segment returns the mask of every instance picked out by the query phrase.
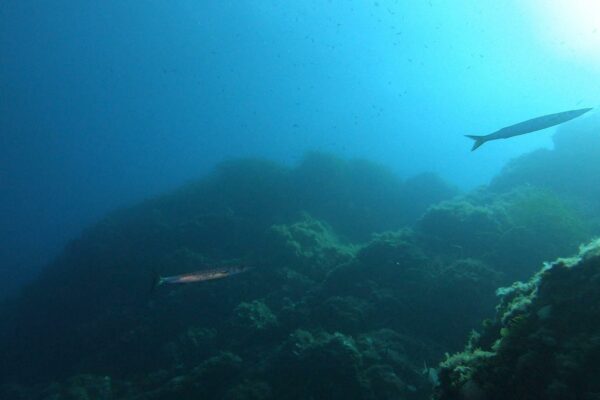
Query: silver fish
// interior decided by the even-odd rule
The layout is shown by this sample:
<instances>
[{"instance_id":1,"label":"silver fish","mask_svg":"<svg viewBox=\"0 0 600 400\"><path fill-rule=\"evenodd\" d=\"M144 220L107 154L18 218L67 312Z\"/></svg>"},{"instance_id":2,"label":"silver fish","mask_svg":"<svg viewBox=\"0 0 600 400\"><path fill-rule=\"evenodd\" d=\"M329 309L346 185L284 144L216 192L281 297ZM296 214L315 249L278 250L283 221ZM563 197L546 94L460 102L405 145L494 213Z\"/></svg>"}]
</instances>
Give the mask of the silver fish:
<instances>
[{"instance_id":1,"label":"silver fish","mask_svg":"<svg viewBox=\"0 0 600 400\"><path fill-rule=\"evenodd\" d=\"M231 266L227 267L223 267L203 270L178 275L163 277L157 277L156 286L159 286L165 284L181 284L199 282L220 279L245 272L251 269L250 267L238 266Z\"/></svg>"},{"instance_id":2,"label":"silver fish","mask_svg":"<svg viewBox=\"0 0 600 400\"><path fill-rule=\"evenodd\" d=\"M585 108L583 109L579 109L547 115L535 118L513 125L501 129L493 133L484 136L470 135L465 135L465 136L474 140L475 142L472 147L471 151L475 150L483 144L488 141L500 139L505 139L524 134L548 128L553 126L558 125L578 117L593 109L591 108Z\"/></svg>"}]
</instances>

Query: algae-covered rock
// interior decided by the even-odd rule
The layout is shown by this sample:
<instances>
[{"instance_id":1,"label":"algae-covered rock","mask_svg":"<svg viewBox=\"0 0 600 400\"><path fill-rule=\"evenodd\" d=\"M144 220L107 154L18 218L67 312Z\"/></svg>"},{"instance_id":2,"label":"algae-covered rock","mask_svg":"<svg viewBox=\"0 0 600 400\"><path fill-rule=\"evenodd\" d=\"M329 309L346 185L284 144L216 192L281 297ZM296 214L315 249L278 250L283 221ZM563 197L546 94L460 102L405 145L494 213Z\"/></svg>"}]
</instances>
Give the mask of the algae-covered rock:
<instances>
[{"instance_id":1,"label":"algae-covered rock","mask_svg":"<svg viewBox=\"0 0 600 400\"><path fill-rule=\"evenodd\" d=\"M540 150L525 154L513 160L507 164L499 175L494 178L491 184L491 189L499 191L505 191L524 184L528 184L547 189L574 198L586 199L595 204L597 210L600 191L595 179L600 173L600 167L596 161L600 152L600 135L598 131L597 123L580 120L559 129L553 138L555 148Z\"/></svg>"},{"instance_id":2,"label":"algae-covered rock","mask_svg":"<svg viewBox=\"0 0 600 400\"><path fill-rule=\"evenodd\" d=\"M129 385L124 382L114 380L107 376L102 376L87 374L81 374L69 378L61 383L55 382L45 385L38 386L27 389L16 385L9 385L0 387L0 398L10 400L112 400L128 398L132 395Z\"/></svg>"},{"instance_id":3,"label":"algae-covered rock","mask_svg":"<svg viewBox=\"0 0 600 400\"><path fill-rule=\"evenodd\" d=\"M295 169L249 159L222 165L211 177L173 193L112 214L73 243L40 280L24 291L22 298L0 307L0 350L6 363L0 366L0 382L7 383L0 390L11 398L43 398L48 395L101 396L107 386L113 397L126 400L214 399L427 399L432 369L428 368L446 352L459 350L468 332L493 315L496 288L511 282L584 237L580 217L569 205L549 192L527 187L498 195L484 190L430 207L415 226L407 226L432 204L428 199L447 199L450 193L436 177L426 174L405 182L369 163L311 155ZM537 286L521 284L503 292L500 319L490 323L476 342L481 349L446 364L457 372L439 378L455 382L456 392L475 397L487 389L477 371L491 361L498 350L493 343L512 343L531 327L527 311L541 292ZM232 263L254 267L247 273L198 284L151 286L157 275L173 275ZM561 339L552 328L560 309L550 297L534 314L548 326L536 333L546 347L558 348ZM524 350L515 370L532 370L538 355ZM554 397L565 392L565 379L557 379L547 385ZM575 355L564 350L561 360L572 367ZM474 358L468 369L460 369Z\"/></svg>"},{"instance_id":4,"label":"algae-covered rock","mask_svg":"<svg viewBox=\"0 0 600 400\"><path fill-rule=\"evenodd\" d=\"M506 217L497 210L486 205L480 205L466 199L443 202L430 208L422 217L418 225L419 231L428 236L428 242L435 252L444 252L455 254L460 258L477 257L495 248L498 238L502 235L506 222Z\"/></svg>"},{"instance_id":5,"label":"algae-covered rock","mask_svg":"<svg viewBox=\"0 0 600 400\"><path fill-rule=\"evenodd\" d=\"M84 231L19 297L0 309L0 351L6 361L0 368L0 382L48 381L95 371L112 376L146 374L175 365L194 363L206 355L191 345L189 360L180 353L188 346L178 342L180 335L192 326L226 332L236 305L261 298L289 330L310 323L311 305L303 299L316 290L330 271L354 260L356 245L347 241L367 238L374 232L400 227L417 219L420 211L435 201L454 192L433 175L417 177L405 182L386 169L363 160L345 160L321 154L310 154L294 168L263 160L232 160L219 165L212 174L170 193L112 213ZM157 275L179 274L221 265L233 261L254 267L254 271L227 279L195 285L151 287Z\"/></svg>"},{"instance_id":6,"label":"algae-covered rock","mask_svg":"<svg viewBox=\"0 0 600 400\"><path fill-rule=\"evenodd\" d=\"M116 397L113 391L111 377L100 377L88 375L81 375L72 378L67 381L67 386L61 397L67 400L111 400Z\"/></svg>"},{"instance_id":7,"label":"algae-covered rock","mask_svg":"<svg viewBox=\"0 0 600 400\"><path fill-rule=\"evenodd\" d=\"M271 227L271 235L269 240L271 247L271 254L280 265L290 266L298 271L315 279L323 278L326 273L335 266L348 261L352 258L355 251L354 246L342 243L328 225L309 216L305 215L303 220L289 225L275 225Z\"/></svg>"},{"instance_id":8,"label":"algae-covered rock","mask_svg":"<svg viewBox=\"0 0 600 400\"><path fill-rule=\"evenodd\" d=\"M597 332L600 325L600 314L593 310L600 310L600 292L597 287L600 280L600 242L596 241L583 248L578 256L570 259L560 259L546 266L527 283L518 283L499 291L502 297L495 320L486 324L482 335L474 335L464 352L450 357L440 365L440 384L436 389L435 399L445 400L481 398L490 400L511 398L520 399L583 399L594 398L600 391L600 384L597 378L600 373L600 337Z\"/></svg>"},{"instance_id":9,"label":"algae-covered rock","mask_svg":"<svg viewBox=\"0 0 600 400\"><path fill-rule=\"evenodd\" d=\"M551 191L533 188L528 186L511 191L498 199L497 204L502 208L509 219L507 229L499 240L494 260L494 264L504 263L511 266L512 277L526 279L530 274L526 275L518 274L518 270L528 271L533 267L539 267L540 263L552 260L564 254L571 254L576 251L580 243L590 240L591 236L591 227L587 222L582 212L565 201Z\"/></svg>"},{"instance_id":10,"label":"algae-covered rock","mask_svg":"<svg viewBox=\"0 0 600 400\"><path fill-rule=\"evenodd\" d=\"M346 333L356 332L363 329L369 325L369 319L372 312L372 304L365 300L350 296L332 296L316 305L312 314L314 319L320 322L320 324L324 329L338 331Z\"/></svg>"},{"instance_id":11,"label":"algae-covered rock","mask_svg":"<svg viewBox=\"0 0 600 400\"><path fill-rule=\"evenodd\" d=\"M449 259L476 258L487 262L499 272L504 273L504 282L507 283L530 276L544 262L575 251L579 243L591 239L590 228L581 212L550 191L524 185L501 195L496 195L480 191L458 199L450 200L429 208L417 225L416 230L421 236L422 243L429 251Z\"/></svg>"},{"instance_id":12,"label":"algae-covered rock","mask_svg":"<svg viewBox=\"0 0 600 400\"><path fill-rule=\"evenodd\" d=\"M366 241L372 233L396 229L414 222L428 206L452 197L458 193L457 189L449 185L433 174L422 174L403 181L388 169L383 166L361 159L344 160L327 154L313 152L307 155L297 169L293 171L293 177L300 187L305 189L299 193L304 209L319 219L325 220L341 235L354 241Z\"/></svg>"},{"instance_id":13,"label":"algae-covered rock","mask_svg":"<svg viewBox=\"0 0 600 400\"><path fill-rule=\"evenodd\" d=\"M4 384L0 386L0 398L4 399L19 400L27 400L32 398L31 389L22 386L17 384Z\"/></svg>"},{"instance_id":14,"label":"algae-covered rock","mask_svg":"<svg viewBox=\"0 0 600 400\"><path fill-rule=\"evenodd\" d=\"M353 333L353 325L357 326L359 321L363 331L384 328L389 328L441 343L452 348L459 348L468 332L479 325L480 320L493 314L495 302L495 289L500 284L502 275L486 263L473 259L458 259L447 263L432 257L421 248L418 237L407 229L397 232L388 232L377 235L359 250L355 262L342 265L329 274L323 286L325 293L337 295L332 298L318 297L315 318L326 329Z\"/></svg>"},{"instance_id":15,"label":"algae-covered rock","mask_svg":"<svg viewBox=\"0 0 600 400\"><path fill-rule=\"evenodd\" d=\"M365 246L361 248L357 256L360 262L366 265L370 268L375 268L384 270L388 267L397 267L397 271L410 268L418 268L424 265L427 261L427 256L418 245L411 231L407 229L394 232L387 232L373 235L372 239Z\"/></svg>"},{"instance_id":16,"label":"algae-covered rock","mask_svg":"<svg viewBox=\"0 0 600 400\"><path fill-rule=\"evenodd\" d=\"M474 259L459 259L448 265L442 265L438 270L438 274L431 284L430 312L436 316L428 321L431 337L444 336L450 347L456 348L461 346L468 329L473 329L479 326L481 320L493 315L497 299L495 292L502 281L502 274L498 272L482 261Z\"/></svg>"},{"instance_id":17,"label":"algae-covered rock","mask_svg":"<svg viewBox=\"0 0 600 400\"><path fill-rule=\"evenodd\" d=\"M422 357L428 351L423 343L418 343L390 330L384 330L362 334L356 337L339 333L311 332L299 330L290 335L282 345L271 364L273 369L275 393L276 397L295 399L315 398L340 399L412 399L425 398L428 387L418 367L412 361L413 352L418 351Z\"/></svg>"},{"instance_id":18,"label":"algae-covered rock","mask_svg":"<svg viewBox=\"0 0 600 400\"><path fill-rule=\"evenodd\" d=\"M166 384L159 388L157 398L178 399L214 398L218 398L224 395L227 390L233 383L237 381L242 368L242 359L238 356L229 352L221 352L219 354L207 359L193 369L171 379Z\"/></svg>"},{"instance_id":19,"label":"algae-covered rock","mask_svg":"<svg viewBox=\"0 0 600 400\"><path fill-rule=\"evenodd\" d=\"M194 327L189 327L174 340L167 343L164 347L164 352L166 357L172 365L179 366L192 366L205 359L214 353L216 342L217 331L213 329Z\"/></svg>"},{"instance_id":20,"label":"algae-covered rock","mask_svg":"<svg viewBox=\"0 0 600 400\"><path fill-rule=\"evenodd\" d=\"M335 293L343 293L352 292L367 295L374 290L385 289L404 290L411 291L423 286L423 281L428 280L431 275L430 261L422 249L416 242L414 236L410 230L406 229L396 232L386 232L376 235L358 251L355 262L343 265L330 273L325 283L329 290Z\"/></svg>"},{"instance_id":21,"label":"algae-covered rock","mask_svg":"<svg viewBox=\"0 0 600 400\"><path fill-rule=\"evenodd\" d=\"M360 399L362 390L359 375L359 371L362 365L362 358L353 338L339 333L331 334L323 332L314 334L307 331L299 330L290 335L288 339L283 344L271 366L274 377L274 390L287 399L323 398L338 399Z\"/></svg>"},{"instance_id":22,"label":"algae-covered rock","mask_svg":"<svg viewBox=\"0 0 600 400\"><path fill-rule=\"evenodd\" d=\"M357 310L354 314L369 322L362 327L371 330L377 327L385 326L399 330L402 326L418 326L419 315L423 310L421 306L424 302L428 302L427 294L433 274L428 258L416 244L410 232L402 231L400 232L389 232L374 236L372 240L360 249L354 262L341 265L328 275L323 285L323 292L348 299L361 299L376 305L375 307L362 307L367 313ZM318 297L319 302L323 302L328 298Z\"/></svg>"},{"instance_id":23,"label":"algae-covered rock","mask_svg":"<svg viewBox=\"0 0 600 400\"><path fill-rule=\"evenodd\" d=\"M237 385L226 392L223 398L225 400L265 400L272 399L272 390L269 384L263 381L244 380L243 382Z\"/></svg>"},{"instance_id":24,"label":"algae-covered rock","mask_svg":"<svg viewBox=\"0 0 600 400\"><path fill-rule=\"evenodd\" d=\"M597 178L600 174L600 164L596 162L600 153L600 134L598 128L598 115L576 121L571 124L559 128L557 133L553 136L554 145L553 149L544 149L525 154L510 161L492 181L489 187L491 191L498 193L510 191L519 186L529 185L551 191L568 203L574 205L584 213L586 221L593 227L596 233L600 231L600 187L597 183Z\"/></svg>"},{"instance_id":25,"label":"algae-covered rock","mask_svg":"<svg viewBox=\"0 0 600 400\"><path fill-rule=\"evenodd\" d=\"M234 309L233 314L229 321L227 335L231 343L240 343L244 346L248 346L257 345L263 343L276 342L279 336L277 332L279 325L277 317L263 301L259 300L255 300L250 302L242 302Z\"/></svg>"},{"instance_id":26,"label":"algae-covered rock","mask_svg":"<svg viewBox=\"0 0 600 400\"><path fill-rule=\"evenodd\" d=\"M234 311L234 315L231 323L237 328L248 331L266 331L273 328L277 325L277 319L276 317L265 303L261 301L256 300L251 302L244 302L239 304Z\"/></svg>"}]
</instances>

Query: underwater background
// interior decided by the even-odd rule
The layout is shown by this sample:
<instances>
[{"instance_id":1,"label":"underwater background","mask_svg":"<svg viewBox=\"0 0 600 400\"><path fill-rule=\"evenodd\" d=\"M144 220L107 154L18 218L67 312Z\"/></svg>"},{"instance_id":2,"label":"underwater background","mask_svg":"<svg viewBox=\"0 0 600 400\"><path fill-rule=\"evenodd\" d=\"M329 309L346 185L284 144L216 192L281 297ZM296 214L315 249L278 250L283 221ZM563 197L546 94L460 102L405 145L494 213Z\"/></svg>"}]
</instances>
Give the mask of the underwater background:
<instances>
[{"instance_id":1,"label":"underwater background","mask_svg":"<svg viewBox=\"0 0 600 400\"><path fill-rule=\"evenodd\" d=\"M512 124L545 114L598 105L600 89L600 6L593 1L311 1L108 1L98 2L6 0L0 4L0 378L0 399L457 399L600 399L600 241L600 118L595 110L559 127L487 144L473 153L468 135L485 135ZM175 285L164 278L218 268L237 272L220 280Z\"/></svg>"}]
</instances>

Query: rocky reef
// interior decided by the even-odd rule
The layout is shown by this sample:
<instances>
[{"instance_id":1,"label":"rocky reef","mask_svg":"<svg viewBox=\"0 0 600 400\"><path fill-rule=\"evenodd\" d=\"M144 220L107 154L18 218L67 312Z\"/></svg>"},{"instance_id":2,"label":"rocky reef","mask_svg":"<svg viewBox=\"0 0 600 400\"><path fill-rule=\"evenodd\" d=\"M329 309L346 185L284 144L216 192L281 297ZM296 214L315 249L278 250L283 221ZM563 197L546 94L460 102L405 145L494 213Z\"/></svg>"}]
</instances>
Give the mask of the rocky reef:
<instances>
[{"instance_id":1,"label":"rocky reef","mask_svg":"<svg viewBox=\"0 0 600 400\"><path fill-rule=\"evenodd\" d=\"M560 195L563 200L575 205L586 214L586 218L596 226L600 227L600 187L597 183L597 178L600 174L600 165L597 161L600 150L600 133L598 116L594 115L587 119L575 121L567 127L561 127L553 138L554 144L553 149L543 149L530 153L525 154L511 161L505 166L500 174L493 179L489 186L489 190L496 193L509 191L518 186L528 185L548 190Z\"/></svg>"},{"instance_id":2,"label":"rocky reef","mask_svg":"<svg viewBox=\"0 0 600 400\"><path fill-rule=\"evenodd\" d=\"M600 241L597 240L582 248L578 256L567 259L560 259L547 265L526 283L519 282L499 290L500 300L495 318L486 322L482 334L473 334L465 351L448 357L441 365L435 399L447 400L544 399L550 400L591 399L599 398L600 384L597 378L600 373L600 315L597 311L600 307L600 292L597 287L600 280Z\"/></svg>"},{"instance_id":3,"label":"rocky reef","mask_svg":"<svg viewBox=\"0 0 600 400\"><path fill-rule=\"evenodd\" d=\"M484 190L462 195L431 174L402 181L383 168L363 161L348 161L312 153L296 169L258 160L232 161L219 166L213 175L165 196L113 213L72 242L35 282L0 307L0 398L21 399L308 399L427 399L432 391L432 369L446 353L460 351L468 334L494 313L496 288L530 276L544 261L575 251L579 243L590 238L592 230L580 210L548 190L523 185L500 194ZM224 279L197 284L153 287L156 275L172 275L225 264L252 266L250 271ZM491 360L493 349L472 350L481 359ZM455 375L441 373L442 385L454 383ZM512 328L523 321L519 313L505 323ZM490 332L479 339L490 341Z\"/></svg>"},{"instance_id":4,"label":"rocky reef","mask_svg":"<svg viewBox=\"0 0 600 400\"><path fill-rule=\"evenodd\" d=\"M570 254L577 250L579 244L588 239L595 228L586 218L583 212L550 190L527 185L518 187L501 194L491 192L484 190L472 193L432 206L417 223L417 231L425 235L424 241L432 253L448 257L473 258L485 261L498 267L500 271L507 273L508 283L516 279L526 279L537 271L542 262L554 259L565 254Z\"/></svg>"}]
</instances>

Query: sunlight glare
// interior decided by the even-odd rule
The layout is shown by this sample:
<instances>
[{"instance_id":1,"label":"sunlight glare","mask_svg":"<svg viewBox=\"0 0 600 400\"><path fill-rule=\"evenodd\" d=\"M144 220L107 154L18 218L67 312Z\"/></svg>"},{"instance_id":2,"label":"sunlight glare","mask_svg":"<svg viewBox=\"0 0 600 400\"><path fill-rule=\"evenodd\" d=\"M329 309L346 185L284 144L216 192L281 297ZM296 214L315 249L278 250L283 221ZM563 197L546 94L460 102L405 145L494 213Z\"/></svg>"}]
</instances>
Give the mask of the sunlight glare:
<instances>
[{"instance_id":1,"label":"sunlight glare","mask_svg":"<svg viewBox=\"0 0 600 400\"><path fill-rule=\"evenodd\" d=\"M600 69L600 0L531 0L530 4L532 13L537 21L537 28L547 44L555 51L564 56L580 59L587 62L592 62Z\"/></svg>"}]
</instances>

